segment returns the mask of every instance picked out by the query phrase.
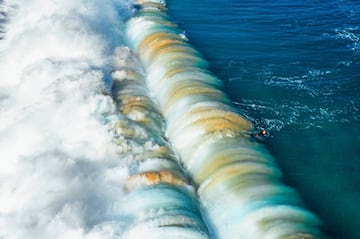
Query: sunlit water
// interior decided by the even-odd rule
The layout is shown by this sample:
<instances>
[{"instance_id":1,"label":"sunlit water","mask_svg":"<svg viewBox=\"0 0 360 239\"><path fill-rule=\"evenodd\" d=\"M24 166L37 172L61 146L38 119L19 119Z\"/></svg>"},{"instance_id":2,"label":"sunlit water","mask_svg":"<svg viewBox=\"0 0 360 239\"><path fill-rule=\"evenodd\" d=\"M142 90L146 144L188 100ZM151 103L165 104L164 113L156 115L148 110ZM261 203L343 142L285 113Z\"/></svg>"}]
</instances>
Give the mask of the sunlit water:
<instances>
[{"instance_id":1,"label":"sunlit water","mask_svg":"<svg viewBox=\"0 0 360 239\"><path fill-rule=\"evenodd\" d=\"M103 1L99 3L80 1L8 0L0 2L0 40L0 71L0 238L73 238L115 238L120 236L126 223L121 210L122 184L128 173L128 168L119 159L107 129L99 118L98 103L110 101L108 95L111 86L109 60L115 47L123 44L123 20L130 14L129 1ZM182 27L192 42L209 60L214 71L225 83L226 90L240 109L259 126L270 130L271 137L264 142L275 157L284 173L286 182L297 189L309 208L319 216L324 223L324 231L333 238L348 239L360 237L360 205L360 129L359 125L360 91L360 7L358 1L280 1L273 3L266 1L252 1L245 3L233 0L227 1L216 0L208 2L186 1L169 1L170 16Z\"/></svg>"},{"instance_id":2,"label":"sunlit water","mask_svg":"<svg viewBox=\"0 0 360 239\"><path fill-rule=\"evenodd\" d=\"M199 50L205 54L212 64L213 69L225 82L227 91L239 108L255 121L258 126L269 129L271 136L265 143L278 161L285 175L285 180L298 190L310 209L319 215L324 222L324 229L332 238L347 239L360 237L360 219L359 214L360 186L360 115L360 69L360 3L356 1L337 0L327 1L225 1L216 0L209 2L193 1L169 2L170 15L179 23Z\"/></svg>"}]
</instances>

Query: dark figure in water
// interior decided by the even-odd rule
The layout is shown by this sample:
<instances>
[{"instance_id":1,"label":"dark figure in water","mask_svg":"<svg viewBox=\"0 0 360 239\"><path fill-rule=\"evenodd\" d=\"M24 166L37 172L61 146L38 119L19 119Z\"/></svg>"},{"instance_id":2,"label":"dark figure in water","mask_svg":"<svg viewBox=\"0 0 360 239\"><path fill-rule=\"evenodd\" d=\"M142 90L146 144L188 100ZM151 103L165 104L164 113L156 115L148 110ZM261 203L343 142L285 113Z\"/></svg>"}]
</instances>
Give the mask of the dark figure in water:
<instances>
[{"instance_id":1,"label":"dark figure in water","mask_svg":"<svg viewBox=\"0 0 360 239\"><path fill-rule=\"evenodd\" d=\"M260 130L252 134L252 137L258 141L265 141L269 136L270 138L270 135L268 131L263 128L260 129Z\"/></svg>"}]
</instances>

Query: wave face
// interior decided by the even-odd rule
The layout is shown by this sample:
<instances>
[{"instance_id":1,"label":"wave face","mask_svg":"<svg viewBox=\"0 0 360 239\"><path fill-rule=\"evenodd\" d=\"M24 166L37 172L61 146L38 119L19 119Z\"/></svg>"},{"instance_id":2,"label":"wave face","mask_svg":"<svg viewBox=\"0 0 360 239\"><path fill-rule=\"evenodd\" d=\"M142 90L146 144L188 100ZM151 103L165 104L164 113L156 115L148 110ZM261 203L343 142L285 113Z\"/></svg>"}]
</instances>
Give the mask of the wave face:
<instances>
[{"instance_id":1,"label":"wave face","mask_svg":"<svg viewBox=\"0 0 360 239\"><path fill-rule=\"evenodd\" d=\"M188 239L227 238L323 238L318 229L320 222L313 214L305 210L295 191L281 182L281 173L272 157L265 148L251 137L252 124L239 113L222 89L222 82L211 73L208 63L197 50L192 47L185 35L169 18L163 0L136 1L137 13L127 22L127 35L133 48L140 56L140 61L128 48L123 47L124 19L131 14L131 3L124 0L106 0L99 2L60 0L49 1L45 0L0 0L0 217L0 239L34 238L83 238L87 239L120 238L175 238Z\"/></svg>"},{"instance_id":2,"label":"wave face","mask_svg":"<svg viewBox=\"0 0 360 239\"><path fill-rule=\"evenodd\" d=\"M306 205L322 219L324 231L330 238L343 239L360 238L360 214L360 182L360 113L360 85L358 80L360 76L359 38L360 34L360 2L351 0L335 0L325 1L299 0L289 1L285 0L273 1L259 0L251 1L223 0L201 1L182 0L184 1L168 1L169 16L185 30L193 45L206 56L211 63L211 68L224 82L225 91L242 111L251 118L255 126L266 128L272 136L263 141L274 156L283 173L285 181L299 192Z\"/></svg>"},{"instance_id":3,"label":"wave face","mask_svg":"<svg viewBox=\"0 0 360 239\"><path fill-rule=\"evenodd\" d=\"M127 36L132 47L139 55L147 72L147 83L165 118L167 127L167 135L175 148L180 154L182 163L191 176L197 186L197 191L211 231L215 238L247 238L251 239L270 238L323 238L318 229L320 222L314 215L304 209L300 200L294 190L284 185L281 181L281 175L276 164L271 156L263 146L250 137L252 125L232 106L231 102L221 89L221 82L209 71L208 64L197 50L191 46L183 32L171 21L166 13L166 5L161 1L138 1L138 11L127 23Z\"/></svg>"},{"instance_id":4,"label":"wave face","mask_svg":"<svg viewBox=\"0 0 360 239\"><path fill-rule=\"evenodd\" d=\"M122 202L122 214L130 220L124 231L122 238L126 239L145 238L164 238L209 239L207 229L201 218L194 188L190 185L190 180L185 176L178 162L178 157L166 140L163 128L163 119L149 95L141 69L136 57L126 48L117 48L115 52L112 77L113 81L113 88L112 93L117 105L118 115L110 115L106 116L106 122L115 140L120 156L128 161L129 175L124 184L126 192Z\"/></svg>"},{"instance_id":5,"label":"wave face","mask_svg":"<svg viewBox=\"0 0 360 239\"><path fill-rule=\"evenodd\" d=\"M164 238L209 239L207 228L201 218L194 188L178 163L178 156L164 137L164 120L149 95L143 76L141 65L133 54L127 48L115 46L122 45L123 19L130 11L129 3L124 1L103 1L97 3L86 1L56 1L35 0L22 3L18 1L6 1L7 6L12 6L13 14L6 10L6 30L0 45L0 73L2 77L0 84L0 161L0 239L34 238L72 238L76 239L133 238Z\"/></svg>"}]
</instances>

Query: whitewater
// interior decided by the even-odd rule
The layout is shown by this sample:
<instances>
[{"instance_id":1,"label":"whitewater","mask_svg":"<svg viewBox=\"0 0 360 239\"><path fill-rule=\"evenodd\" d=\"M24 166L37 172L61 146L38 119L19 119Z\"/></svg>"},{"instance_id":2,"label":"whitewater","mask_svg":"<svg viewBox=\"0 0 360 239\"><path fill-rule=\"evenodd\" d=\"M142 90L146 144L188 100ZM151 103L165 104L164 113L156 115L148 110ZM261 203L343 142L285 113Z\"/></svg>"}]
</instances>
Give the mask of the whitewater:
<instances>
[{"instance_id":1,"label":"whitewater","mask_svg":"<svg viewBox=\"0 0 360 239\"><path fill-rule=\"evenodd\" d=\"M129 9L129 3L125 1L105 1L97 2L64 0L54 1L40 0L22 1L10 1L1 2L1 12L5 12L1 25L4 39L0 41L0 148L1 156L0 179L0 238L113 238L118 234L123 221L118 210L122 193L122 182L128 172L124 163L119 160L111 137L101 119L102 114L109 113L115 110L114 102L109 95L111 85L109 64L115 45L121 45L123 16L116 9Z\"/></svg>"},{"instance_id":2,"label":"whitewater","mask_svg":"<svg viewBox=\"0 0 360 239\"><path fill-rule=\"evenodd\" d=\"M321 223L316 216L304 209L301 200L294 190L282 184L280 171L266 149L251 138L252 125L233 106L222 89L222 82L212 75L200 53L193 49L183 31L170 21L163 1L139 1L136 9L132 1L118 0L106 0L99 2L60 0L49 1L45 0L5 0L0 3L0 161L0 239L35 238L212 238L323 238L319 229Z\"/></svg>"},{"instance_id":3,"label":"whitewater","mask_svg":"<svg viewBox=\"0 0 360 239\"><path fill-rule=\"evenodd\" d=\"M208 238L208 230L201 218L194 188L179 164L177 155L165 138L164 123L149 95L144 80L144 72L138 59L123 43L124 19L132 10L130 2L110 1L98 3L63 1L30 1L25 4L15 1L2 2L2 7L6 12L2 27L4 36L1 46L0 69L1 73L0 144L1 159L0 180L0 238L137 238L146 236L150 238Z\"/></svg>"}]
</instances>

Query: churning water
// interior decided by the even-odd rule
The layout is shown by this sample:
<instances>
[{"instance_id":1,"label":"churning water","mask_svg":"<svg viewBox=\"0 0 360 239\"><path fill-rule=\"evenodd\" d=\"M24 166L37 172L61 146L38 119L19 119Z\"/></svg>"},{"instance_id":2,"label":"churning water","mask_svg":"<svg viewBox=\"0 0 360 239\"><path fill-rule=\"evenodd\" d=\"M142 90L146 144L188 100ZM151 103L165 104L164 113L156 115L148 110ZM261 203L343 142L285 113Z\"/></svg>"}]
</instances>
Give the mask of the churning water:
<instances>
[{"instance_id":1,"label":"churning water","mask_svg":"<svg viewBox=\"0 0 360 239\"><path fill-rule=\"evenodd\" d=\"M117 113L116 102L110 97L112 84L111 73L114 69L112 59L116 47L124 45L125 19L132 13L131 2L123 0L86 1L0 0L0 238L121 238L130 225L123 186L134 169L127 154L119 153L119 146L109 132L109 119L123 119ZM267 129L271 135L262 142L272 153L284 175L285 182L297 190L307 207L319 217L324 225L322 229L330 238L343 239L360 238L360 156L360 82L360 2L349 0L312 1L245 1L232 0L184 1L168 1L169 15L182 28L192 44L209 60L211 68L224 82L224 87L238 109L254 122L255 126ZM135 149L124 143L133 157ZM193 210L192 218L197 218L196 204ZM139 228L134 237L143 236ZM167 193L161 200L168 197L176 193ZM142 147L154 144L148 141Z\"/></svg>"},{"instance_id":2,"label":"churning water","mask_svg":"<svg viewBox=\"0 0 360 239\"><path fill-rule=\"evenodd\" d=\"M260 0L250 1L186 1L169 1L170 15L180 24L196 47L207 56L218 76L225 81L226 90L241 110L253 119L259 127L269 128L271 137L264 141L279 163L287 182L298 190L308 207L320 217L325 225L325 229L332 238L359 238L360 219L359 215L360 209L360 92L360 2L349 0L311 1L264 1Z\"/></svg>"}]
</instances>

